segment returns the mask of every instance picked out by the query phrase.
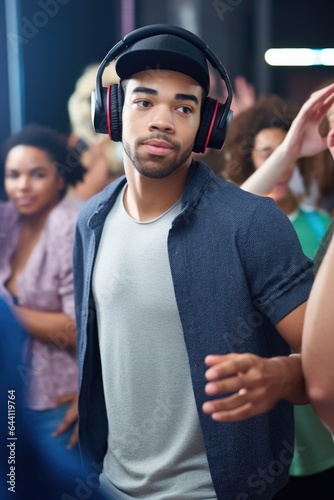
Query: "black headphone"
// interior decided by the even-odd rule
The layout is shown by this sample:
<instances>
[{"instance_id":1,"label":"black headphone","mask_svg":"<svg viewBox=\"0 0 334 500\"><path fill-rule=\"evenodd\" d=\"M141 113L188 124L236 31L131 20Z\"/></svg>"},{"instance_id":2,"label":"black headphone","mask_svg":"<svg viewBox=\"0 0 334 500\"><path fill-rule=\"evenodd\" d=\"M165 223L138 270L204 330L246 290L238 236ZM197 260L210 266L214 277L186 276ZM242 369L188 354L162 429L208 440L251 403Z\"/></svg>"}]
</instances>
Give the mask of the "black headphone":
<instances>
[{"instance_id":1,"label":"black headphone","mask_svg":"<svg viewBox=\"0 0 334 500\"><path fill-rule=\"evenodd\" d=\"M226 86L228 95L225 103L221 103L217 100L207 96L202 107L200 125L194 142L193 151L199 153L204 153L207 148L222 149L226 136L229 124L233 114L230 108L233 94L231 84L226 71L218 59L204 42L190 31L180 27L161 24L157 24L137 29L126 36L110 49L98 68L96 79L96 90L92 92L91 100L92 110L92 121L94 130L98 133L108 134L111 140L117 142L122 141L122 123L123 91L121 85L115 84L102 88L102 75L106 66L135 43L143 39L162 34L168 34L176 36L185 40L203 52L204 56L219 73Z\"/></svg>"}]
</instances>

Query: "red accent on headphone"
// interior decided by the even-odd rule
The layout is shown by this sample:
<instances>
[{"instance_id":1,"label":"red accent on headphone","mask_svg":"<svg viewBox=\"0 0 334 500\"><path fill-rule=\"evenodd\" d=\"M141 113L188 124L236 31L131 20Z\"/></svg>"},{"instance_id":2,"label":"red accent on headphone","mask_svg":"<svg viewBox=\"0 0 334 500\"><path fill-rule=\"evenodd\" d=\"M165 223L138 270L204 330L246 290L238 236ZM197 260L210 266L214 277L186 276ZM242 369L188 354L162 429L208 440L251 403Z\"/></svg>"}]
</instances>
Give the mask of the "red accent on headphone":
<instances>
[{"instance_id":1,"label":"red accent on headphone","mask_svg":"<svg viewBox=\"0 0 334 500\"><path fill-rule=\"evenodd\" d=\"M202 153L205 153L207 146L209 142L214 124L216 117L218 109L219 103L217 99L216 102L210 126L204 147Z\"/></svg>"},{"instance_id":2,"label":"red accent on headphone","mask_svg":"<svg viewBox=\"0 0 334 500\"><path fill-rule=\"evenodd\" d=\"M113 140L112 137L111 123L110 110L111 110L110 105L110 101L111 85L109 85L107 89L107 121L108 133L110 140Z\"/></svg>"}]
</instances>

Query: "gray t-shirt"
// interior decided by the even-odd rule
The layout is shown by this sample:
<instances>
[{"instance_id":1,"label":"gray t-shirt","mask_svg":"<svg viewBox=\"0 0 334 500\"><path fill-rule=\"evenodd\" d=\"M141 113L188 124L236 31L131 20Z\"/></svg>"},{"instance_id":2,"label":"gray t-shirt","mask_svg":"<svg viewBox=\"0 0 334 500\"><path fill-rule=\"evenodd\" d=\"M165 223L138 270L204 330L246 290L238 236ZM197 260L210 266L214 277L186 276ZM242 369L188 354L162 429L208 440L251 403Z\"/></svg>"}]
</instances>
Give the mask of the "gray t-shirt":
<instances>
[{"instance_id":1,"label":"gray t-shirt","mask_svg":"<svg viewBox=\"0 0 334 500\"><path fill-rule=\"evenodd\" d=\"M115 490L120 490L119 498L144 498L148 500L175 499L193 500L216 499L203 442L191 381L188 359L174 292L167 250L167 237L172 221L180 211L180 201L157 219L147 222L134 221L126 212L123 203L123 190L106 219L93 272L93 291L96 304L104 389L109 426L108 449L103 465L102 483L113 498Z\"/></svg>"}]
</instances>

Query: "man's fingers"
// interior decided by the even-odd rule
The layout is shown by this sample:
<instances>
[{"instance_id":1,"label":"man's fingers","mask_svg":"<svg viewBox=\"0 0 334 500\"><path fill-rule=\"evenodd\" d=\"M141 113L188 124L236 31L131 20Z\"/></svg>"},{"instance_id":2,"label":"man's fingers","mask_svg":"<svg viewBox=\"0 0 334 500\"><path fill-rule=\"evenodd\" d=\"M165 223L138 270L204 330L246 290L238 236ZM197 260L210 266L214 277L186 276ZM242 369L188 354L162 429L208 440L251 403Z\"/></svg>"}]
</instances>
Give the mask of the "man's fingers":
<instances>
[{"instance_id":1,"label":"man's fingers","mask_svg":"<svg viewBox=\"0 0 334 500\"><path fill-rule=\"evenodd\" d=\"M250 417L270 410L272 406L269 400L263 397L258 392L256 396L247 391L241 390L240 392L226 398L205 402L202 407L203 412L211 416L212 420L224 422L230 421L243 420Z\"/></svg>"},{"instance_id":2,"label":"man's fingers","mask_svg":"<svg viewBox=\"0 0 334 500\"><path fill-rule=\"evenodd\" d=\"M242 374L238 374L238 375L223 379L210 381L210 382L206 384L205 388L205 392L209 395L229 393L237 392L241 389L245 387L250 387L257 384L251 382L251 380L247 381L247 377Z\"/></svg>"},{"instance_id":3,"label":"man's fingers","mask_svg":"<svg viewBox=\"0 0 334 500\"><path fill-rule=\"evenodd\" d=\"M209 356L204 360L209 367L205 375L207 380L214 380L218 378L230 377L238 373L245 372L249 371L255 364L255 356L249 354L241 355L236 355L230 356L225 356L218 360L219 356Z\"/></svg>"},{"instance_id":4,"label":"man's fingers","mask_svg":"<svg viewBox=\"0 0 334 500\"><path fill-rule=\"evenodd\" d=\"M225 355L217 354L218 355L213 354L207 355L205 358L205 364L208 366L213 366L217 364L222 362L226 362L230 360L232 360L242 355L235 353L230 353L228 354L223 354Z\"/></svg>"},{"instance_id":5,"label":"man's fingers","mask_svg":"<svg viewBox=\"0 0 334 500\"><path fill-rule=\"evenodd\" d=\"M246 419L267 411L265 408L261 409L261 407L255 406L248 402L247 404L240 408L234 409L236 410L225 411L214 413L211 416L212 419L218 422L229 422L242 421Z\"/></svg>"},{"instance_id":6,"label":"man's fingers","mask_svg":"<svg viewBox=\"0 0 334 500\"><path fill-rule=\"evenodd\" d=\"M236 393L232 395L225 398L222 398L215 400L208 401L203 404L203 409L204 413L211 414L221 411L225 411L235 409L240 407L246 404L250 403L249 397L243 394Z\"/></svg>"}]
</instances>

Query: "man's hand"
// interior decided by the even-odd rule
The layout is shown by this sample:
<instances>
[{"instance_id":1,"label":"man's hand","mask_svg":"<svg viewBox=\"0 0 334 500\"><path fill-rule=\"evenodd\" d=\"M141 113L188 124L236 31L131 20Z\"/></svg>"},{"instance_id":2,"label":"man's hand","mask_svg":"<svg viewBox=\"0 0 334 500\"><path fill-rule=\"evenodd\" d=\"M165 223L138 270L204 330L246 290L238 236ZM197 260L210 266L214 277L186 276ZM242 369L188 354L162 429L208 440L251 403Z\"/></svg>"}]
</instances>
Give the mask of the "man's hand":
<instances>
[{"instance_id":1,"label":"man's hand","mask_svg":"<svg viewBox=\"0 0 334 500\"><path fill-rule=\"evenodd\" d=\"M287 399L292 402L301 403L306 401L294 401L293 388L299 386L302 375L301 366L301 359L299 355L270 358L264 358L248 353L242 354L233 353L225 355L208 355L204 361L209 368L206 372L206 378L208 382L205 387L205 393L211 397L228 393L226 397L208 401L203 406L204 413L211 414L212 419L219 422L238 421L269 411L280 399Z\"/></svg>"},{"instance_id":2,"label":"man's hand","mask_svg":"<svg viewBox=\"0 0 334 500\"><path fill-rule=\"evenodd\" d=\"M66 431L73 423L77 422L78 418L78 392L71 392L73 393L68 393L58 398L55 403L55 408L70 402L71 404L62 421L54 432L52 436L56 437L60 435ZM70 439L66 448L70 449L74 447L77 443L78 439L78 424L76 424L73 431Z\"/></svg>"}]
</instances>

